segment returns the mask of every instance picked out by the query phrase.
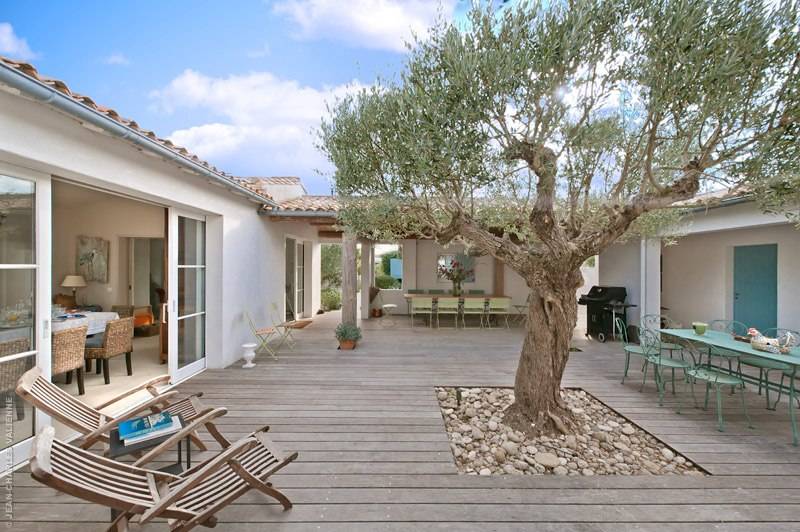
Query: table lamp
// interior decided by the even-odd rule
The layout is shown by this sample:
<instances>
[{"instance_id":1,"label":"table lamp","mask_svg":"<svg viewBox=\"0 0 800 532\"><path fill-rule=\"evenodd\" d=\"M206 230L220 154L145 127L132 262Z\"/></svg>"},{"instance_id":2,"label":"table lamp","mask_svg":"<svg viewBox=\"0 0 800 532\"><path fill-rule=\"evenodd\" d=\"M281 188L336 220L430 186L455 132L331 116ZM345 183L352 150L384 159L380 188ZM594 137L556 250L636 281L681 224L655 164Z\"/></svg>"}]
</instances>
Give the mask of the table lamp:
<instances>
[{"instance_id":1,"label":"table lamp","mask_svg":"<svg viewBox=\"0 0 800 532\"><path fill-rule=\"evenodd\" d=\"M62 287L71 288L72 290L73 298L76 298L76 292L77 288L81 288L87 286L85 279L80 275L66 275L64 279L61 284Z\"/></svg>"}]
</instances>

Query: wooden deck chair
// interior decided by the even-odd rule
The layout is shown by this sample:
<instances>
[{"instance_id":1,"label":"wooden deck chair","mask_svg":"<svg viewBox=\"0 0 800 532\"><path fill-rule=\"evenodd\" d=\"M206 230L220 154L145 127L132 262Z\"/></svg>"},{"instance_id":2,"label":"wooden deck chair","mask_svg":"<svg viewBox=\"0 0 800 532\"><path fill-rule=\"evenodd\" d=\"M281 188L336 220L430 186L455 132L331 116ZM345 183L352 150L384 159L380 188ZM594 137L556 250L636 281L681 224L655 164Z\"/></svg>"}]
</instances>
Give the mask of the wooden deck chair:
<instances>
[{"instance_id":1,"label":"wooden deck chair","mask_svg":"<svg viewBox=\"0 0 800 532\"><path fill-rule=\"evenodd\" d=\"M295 319L291 320L282 320L280 311L276 303L271 303L273 326L278 332L279 340L277 351L285 344L291 349L295 345L296 341L292 334L294 330L302 329L311 324L313 320L308 318ZM293 316L294 312L291 306L287 301Z\"/></svg>"},{"instance_id":2,"label":"wooden deck chair","mask_svg":"<svg viewBox=\"0 0 800 532\"><path fill-rule=\"evenodd\" d=\"M245 315L252 333L259 343L256 352L266 351L273 359L277 359L277 349L273 349L270 345L270 342L278 336L278 330L274 327L271 326L258 328L249 313L245 311Z\"/></svg>"},{"instance_id":3,"label":"wooden deck chair","mask_svg":"<svg viewBox=\"0 0 800 532\"><path fill-rule=\"evenodd\" d=\"M189 435L193 443L201 450L208 450L197 434L197 430L204 427L223 448L231 444L213 424L212 420L225 413L225 409L214 409L202 405L199 399L202 394L193 395L177 400L177 391L159 392L155 386L168 384L170 379L168 375L161 376L126 391L114 398L96 407L92 407L66 392L43 377L40 368L34 367L25 373L17 382L16 393L33 406L67 426L78 431L82 435L76 443L84 450L99 442L107 445L109 441L109 433L122 421L151 412L166 411L173 415L180 414L187 426L178 434ZM152 395L149 399L114 416L106 414L100 411L142 390L146 390ZM190 426L193 430L187 431Z\"/></svg>"},{"instance_id":4,"label":"wooden deck chair","mask_svg":"<svg viewBox=\"0 0 800 532\"><path fill-rule=\"evenodd\" d=\"M218 523L214 515L253 488L277 500L287 511L292 505L288 498L267 481L270 476L297 458L297 452L285 456L265 435L267 428L255 432L223 449L219 454L177 476L110 460L69 444L55 440L53 427L46 427L36 439L30 464L31 476L38 481L59 491L93 503L104 505L120 512L111 524L109 531L127 531L130 521L137 516L139 524L145 524L156 518L167 518L170 531L176 532L188 531L199 525L213 527Z\"/></svg>"}]
</instances>

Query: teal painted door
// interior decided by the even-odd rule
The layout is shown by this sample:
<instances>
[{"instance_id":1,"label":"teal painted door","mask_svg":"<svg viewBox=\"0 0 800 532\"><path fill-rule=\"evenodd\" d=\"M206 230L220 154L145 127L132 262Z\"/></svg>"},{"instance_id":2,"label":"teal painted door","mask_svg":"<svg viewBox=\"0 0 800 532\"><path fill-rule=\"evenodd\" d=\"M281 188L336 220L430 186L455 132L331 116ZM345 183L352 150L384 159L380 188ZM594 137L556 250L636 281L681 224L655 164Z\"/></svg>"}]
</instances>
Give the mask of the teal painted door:
<instances>
[{"instance_id":1,"label":"teal painted door","mask_svg":"<svg viewBox=\"0 0 800 532\"><path fill-rule=\"evenodd\" d=\"M762 331L777 326L777 244L741 246L734 247L734 319L743 323L749 327L754 327Z\"/></svg>"}]
</instances>

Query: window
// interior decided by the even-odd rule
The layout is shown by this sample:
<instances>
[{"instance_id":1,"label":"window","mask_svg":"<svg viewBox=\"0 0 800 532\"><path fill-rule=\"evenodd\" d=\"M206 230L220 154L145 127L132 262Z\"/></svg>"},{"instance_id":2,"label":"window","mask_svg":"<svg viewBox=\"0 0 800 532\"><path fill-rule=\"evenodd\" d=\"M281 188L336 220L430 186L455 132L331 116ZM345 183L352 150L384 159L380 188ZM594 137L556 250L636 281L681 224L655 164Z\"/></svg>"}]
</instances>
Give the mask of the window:
<instances>
[{"instance_id":1,"label":"window","mask_svg":"<svg viewBox=\"0 0 800 532\"><path fill-rule=\"evenodd\" d=\"M398 244L376 244L374 248L374 253L375 257L374 262L375 269L374 284L377 288L384 289L402 289L403 267L402 246Z\"/></svg>"},{"instance_id":2,"label":"window","mask_svg":"<svg viewBox=\"0 0 800 532\"><path fill-rule=\"evenodd\" d=\"M179 241L178 254L178 311L177 315L178 325L178 367L181 368L205 358L205 288L206 268L205 245L205 222L191 218L178 216L178 237Z\"/></svg>"},{"instance_id":3,"label":"window","mask_svg":"<svg viewBox=\"0 0 800 532\"><path fill-rule=\"evenodd\" d=\"M0 443L0 450L33 436L34 432L34 417L32 409L20 398L13 393L17 380L34 365L36 356L35 313L35 291L37 270L35 252L35 186L33 182L0 174L0 376L3 388L3 439Z\"/></svg>"},{"instance_id":4,"label":"window","mask_svg":"<svg viewBox=\"0 0 800 532\"><path fill-rule=\"evenodd\" d=\"M303 316L305 309L305 244L297 242L296 247L296 288L296 318Z\"/></svg>"}]
</instances>

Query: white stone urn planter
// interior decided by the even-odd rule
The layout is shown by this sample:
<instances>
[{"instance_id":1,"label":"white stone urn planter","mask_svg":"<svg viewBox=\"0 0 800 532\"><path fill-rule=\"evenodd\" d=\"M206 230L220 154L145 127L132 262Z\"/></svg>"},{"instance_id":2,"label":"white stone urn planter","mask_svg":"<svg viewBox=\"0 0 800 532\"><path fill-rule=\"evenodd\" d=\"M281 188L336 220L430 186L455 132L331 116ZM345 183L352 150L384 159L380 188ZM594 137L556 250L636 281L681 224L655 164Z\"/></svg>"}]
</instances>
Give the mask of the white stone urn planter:
<instances>
[{"instance_id":1,"label":"white stone urn planter","mask_svg":"<svg viewBox=\"0 0 800 532\"><path fill-rule=\"evenodd\" d=\"M255 350L258 344L254 343L245 343L247 344L242 344L243 352L242 356L246 363L241 367L248 369L255 367L256 365L253 361L256 355Z\"/></svg>"}]
</instances>

